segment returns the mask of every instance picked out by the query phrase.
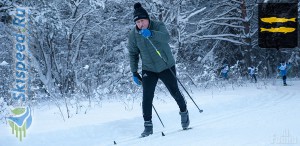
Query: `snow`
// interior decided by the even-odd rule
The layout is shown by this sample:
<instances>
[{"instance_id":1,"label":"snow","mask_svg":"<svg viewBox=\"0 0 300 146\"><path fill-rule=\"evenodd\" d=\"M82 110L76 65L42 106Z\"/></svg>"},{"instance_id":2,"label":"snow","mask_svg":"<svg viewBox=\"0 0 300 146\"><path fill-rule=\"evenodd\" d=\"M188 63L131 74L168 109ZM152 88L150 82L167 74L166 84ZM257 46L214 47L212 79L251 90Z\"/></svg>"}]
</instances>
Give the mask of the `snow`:
<instances>
[{"instance_id":1,"label":"snow","mask_svg":"<svg viewBox=\"0 0 300 146\"><path fill-rule=\"evenodd\" d=\"M162 0L153 0L153 4L154 3L161 5L163 4Z\"/></svg>"},{"instance_id":2,"label":"snow","mask_svg":"<svg viewBox=\"0 0 300 146\"><path fill-rule=\"evenodd\" d=\"M89 70L89 65L85 65L83 68L87 70L88 68Z\"/></svg>"},{"instance_id":3,"label":"snow","mask_svg":"<svg viewBox=\"0 0 300 146\"><path fill-rule=\"evenodd\" d=\"M96 1L91 1L96 5L102 7L104 10L105 6L105 1L101 0L94 0Z\"/></svg>"},{"instance_id":4,"label":"snow","mask_svg":"<svg viewBox=\"0 0 300 146\"><path fill-rule=\"evenodd\" d=\"M0 66L5 66L10 64L5 61L2 61L0 64Z\"/></svg>"},{"instance_id":5,"label":"snow","mask_svg":"<svg viewBox=\"0 0 300 146\"><path fill-rule=\"evenodd\" d=\"M259 146L300 145L300 120L299 116L300 108L300 96L299 92L300 84L300 80L292 80L288 78L287 83L292 86L281 86L282 82L280 79L268 80L263 81L259 80L257 84L247 82L239 87L226 81L220 83L219 88L215 87L208 89L194 89L191 95L200 108L205 112L200 113L190 99L186 96L189 110L192 129L187 131L181 131L180 120L177 106L172 98L166 96L163 102L154 98L154 105L166 127L163 128L153 110L153 114L154 134L148 137L139 139L137 138L143 130L143 122L140 103L137 101L130 105L133 110L125 110L123 102L111 102L107 101L103 102L101 107L94 105L86 114L80 113L71 117L64 122L61 117L58 109L54 106L44 105L33 107L33 122L31 126L27 131L27 136L20 143L15 136L11 134L11 130L9 126L5 124L0 124L0 146L84 146L112 146L114 141L120 146L225 146ZM165 97L164 92L157 96ZM161 132L164 132L166 136L161 136Z\"/></svg>"}]
</instances>

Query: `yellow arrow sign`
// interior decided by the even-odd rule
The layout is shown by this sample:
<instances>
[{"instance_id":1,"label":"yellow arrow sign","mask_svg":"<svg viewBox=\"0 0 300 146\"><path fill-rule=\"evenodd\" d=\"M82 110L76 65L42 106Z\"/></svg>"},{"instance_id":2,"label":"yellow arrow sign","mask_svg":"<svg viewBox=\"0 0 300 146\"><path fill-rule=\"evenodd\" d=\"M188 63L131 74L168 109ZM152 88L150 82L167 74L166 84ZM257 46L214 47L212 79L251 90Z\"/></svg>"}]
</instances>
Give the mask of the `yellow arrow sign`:
<instances>
[{"instance_id":1,"label":"yellow arrow sign","mask_svg":"<svg viewBox=\"0 0 300 146\"><path fill-rule=\"evenodd\" d=\"M265 18L261 18L261 22L262 21L266 23L272 23L270 24L275 23L281 23L290 22L288 21L292 22L296 22L296 18L289 18L291 19L283 18L272 17L269 17Z\"/></svg>"},{"instance_id":2,"label":"yellow arrow sign","mask_svg":"<svg viewBox=\"0 0 300 146\"><path fill-rule=\"evenodd\" d=\"M266 28L259 28L261 29L260 32L265 32L263 31L269 32L271 32L276 33L274 32L282 33L286 33L284 34L289 33L296 31L295 30L295 28L285 27L280 27L278 28L268 28L270 29Z\"/></svg>"}]
</instances>

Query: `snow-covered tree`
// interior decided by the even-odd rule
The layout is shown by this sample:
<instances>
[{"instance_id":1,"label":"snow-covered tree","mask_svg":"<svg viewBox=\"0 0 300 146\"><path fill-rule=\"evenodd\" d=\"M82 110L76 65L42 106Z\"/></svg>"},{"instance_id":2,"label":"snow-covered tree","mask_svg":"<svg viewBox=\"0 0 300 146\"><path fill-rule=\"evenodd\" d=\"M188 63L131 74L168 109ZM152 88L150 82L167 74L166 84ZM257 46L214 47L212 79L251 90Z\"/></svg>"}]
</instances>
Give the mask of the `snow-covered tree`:
<instances>
[{"instance_id":1,"label":"snow-covered tree","mask_svg":"<svg viewBox=\"0 0 300 146\"><path fill-rule=\"evenodd\" d=\"M17 5L30 7L30 24L28 28L31 35L30 49L32 54L31 63L32 69L30 73L32 77L32 100L43 101L55 101L60 107L63 102L58 102L62 99L66 108L71 108L75 100L78 107L81 100L98 101L113 97L106 95L118 94L120 99L129 97L123 96L138 92L138 88L132 83L127 48L127 35L134 25L132 12L135 1L131 0L116 1L110 0L55 0L51 1L41 0L14 1L2 0L0 4L0 13L11 14ZM282 49L278 51L274 49L262 49L258 47L257 38L257 3L253 0L224 0L220 1L192 0L141 0L142 4L153 19L165 22L172 39L169 43L176 58L179 78L184 82L195 85L200 84L204 81L215 81L219 75L220 70L225 62L232 67L232 75L236 78L246 76L248 65L255 65L259 70L259 76L272 77L276 72L276 66L281 59L294 63L290 75L299 76L300 61L299 48L293 49ZM9 19L0 23L0 44L1 50L0 62L5 61L12 64L11 52L12 48L12 27ZM5 91L0 93L5 97L9 96L8 91L9 85L5 85ZM8 73L5 77L1 75L1 80L12 76Z\"/></svg>"}]
</instances>

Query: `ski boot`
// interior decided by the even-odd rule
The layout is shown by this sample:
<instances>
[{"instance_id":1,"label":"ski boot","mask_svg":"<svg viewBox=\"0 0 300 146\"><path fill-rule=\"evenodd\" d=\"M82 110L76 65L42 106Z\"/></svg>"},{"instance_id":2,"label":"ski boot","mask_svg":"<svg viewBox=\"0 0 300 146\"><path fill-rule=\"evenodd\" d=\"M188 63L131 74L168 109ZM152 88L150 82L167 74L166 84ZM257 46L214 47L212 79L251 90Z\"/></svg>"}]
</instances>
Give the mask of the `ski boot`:
<instances>
[{"instance_id":1,"label":"ski boot","mask_svg":"<svg viewBox=\"0 0 300 146\"><path fill-rule=\"evenodd\" d=\"M189 117L188 110L184 111L186 112L179 112L179 113L181 116L181 123L183 130L187 130L189 126L190 122Z\"/></svg>"},{"instance_id":2,"label":"ski boot","mask_svg":"<svg viewBox=\"0 0 300 146\"><path fill-rule=\"evenodd\" d=\"M145 137L151 135L149 134L153 134L153 126L152 121L145 121L144 124L145 129L144 130L141 134L141 137Z\"/></svg>"}]
</instances>

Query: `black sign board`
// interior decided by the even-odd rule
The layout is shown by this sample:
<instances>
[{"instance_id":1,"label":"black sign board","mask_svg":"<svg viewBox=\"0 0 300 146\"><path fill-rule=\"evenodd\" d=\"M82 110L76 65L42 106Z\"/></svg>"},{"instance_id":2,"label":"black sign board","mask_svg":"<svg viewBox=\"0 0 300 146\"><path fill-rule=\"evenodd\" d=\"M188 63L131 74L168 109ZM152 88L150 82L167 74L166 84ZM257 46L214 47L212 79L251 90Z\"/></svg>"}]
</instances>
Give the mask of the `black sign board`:
<instances>
[{"instance_id":1,"label":"black sign board","mask_svg":"<svg viewBox=\"0 0 300 146\"><path fill-rule=\"evenodd\" d=\"M298 27L297 29L298 23L297 19L298 17L298 7L297 3L259 3L258 8L258 21L259 26L258 35L258 41L259 47L264 48L293 48L297 47L298 43Z\"/></svg>"}]
</instances>

